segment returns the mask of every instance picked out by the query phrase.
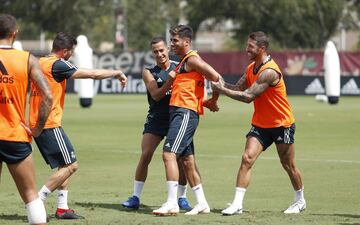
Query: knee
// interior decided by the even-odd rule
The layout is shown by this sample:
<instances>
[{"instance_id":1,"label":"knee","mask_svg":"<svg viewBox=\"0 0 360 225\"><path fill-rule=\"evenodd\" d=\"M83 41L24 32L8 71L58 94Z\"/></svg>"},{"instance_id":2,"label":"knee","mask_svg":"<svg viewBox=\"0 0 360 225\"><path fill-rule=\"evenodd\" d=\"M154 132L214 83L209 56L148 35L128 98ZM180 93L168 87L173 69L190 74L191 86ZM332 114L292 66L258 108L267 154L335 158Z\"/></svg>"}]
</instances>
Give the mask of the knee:
<instances>
[{"instance_id":1,"label":"knee","mask_svg":"<svg viewBox=\"0 0 360 225\"><path fill-rule=\"evenodd\" d=\"M245 152L242 156L242 161L241 166L242 168L246 168L248 169L252 167L254 160L254 158L252 156Z\"/></svg>"},{"instance_id":2,"label":"knee","mask_svg":"<svg viewBox=\"0 0 360 225\"><path fill-rule=\"evenodd\" d=\"M77 162L75 162L67 166L68 169L70 173L71 174L75 173L78 169L78 167L79 167Z\"/></svg>"},{"instance_id":3,"label":"knee","mask_svg":"<svg viewBox=\"0 0 360 225\"><path fill-rule=\"evenodd\" d=\"M165 164L174 162L175 161L176 163L176 154L167 152L164 151L163 154L163 161Z\"/></svg>"},{"instance_id":4,"label":"knee","mask_svg":"<svg viewBox=\"0 0 360 225\"><path fill-rule=\"evenodd\" d=\"M142 164L149 164L151 162L153 154L149 152L145 151L143 152L142 153L141 158Z\"/></svg>"},{"instance_id":5,"label":"knee","mask_svg":"<svg viewBox=\"0 0 360 225\"><path fill-rule=\"evenodd\" d=\"M295 171L296 167L295 169L295 165L287 160L280 160L281 164L284 169L285 170L289 173Z\"/></svg>"},{"instance_id":6,"label":"knee","mask_svg":"<svg viewBox=\"0 0 360 225\"><path fill-rule=\"evenodd\" d=\"M186 159L183 159L182 164L185 169L190 169L194 167L194 164L192 160L188 159L184 158Z\"/></svg>"}]
</instances>

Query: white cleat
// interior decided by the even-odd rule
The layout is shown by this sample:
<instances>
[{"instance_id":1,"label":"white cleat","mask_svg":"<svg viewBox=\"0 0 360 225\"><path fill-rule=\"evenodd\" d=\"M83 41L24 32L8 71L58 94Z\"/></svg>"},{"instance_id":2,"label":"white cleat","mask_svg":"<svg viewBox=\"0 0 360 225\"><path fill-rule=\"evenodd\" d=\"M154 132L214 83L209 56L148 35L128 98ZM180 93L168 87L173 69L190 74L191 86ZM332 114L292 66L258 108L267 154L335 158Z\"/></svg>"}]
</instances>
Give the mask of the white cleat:
<instances>
[{"instance_id":1,"label":"white cleat","mask_svg":"<svg viewBox=\"0 0 360 225\"><path fill-rule=\"evenodd\" d=\"M163 204L159 209L153 210L153 214L159 216L176 216L179 212L179 207L177 203L169 203L167 202Z\"/></svg>"},{"instance_id":2,"label":"white cleat","mask_svg":"<svg viewBox=\"0 0 360 225\"><path fill-rule=\"evenodd\" d=\"M221 211L222 215L227 216L240 214L244 211L243 210L241 206L236 206L232 204L229 207Z\"/></svg>"},{"instance_id":3,"label":"white cleat","mask_svg":"<svg viewBox=\"0 0 360 225\"><path fill-rule=\"evenodd\" d=\"M209 213L210 213L210 208L208 204L206 203L202 203L195 205L193 209L190 211L185 213L185 215L196 215L202 213L206 214Z\"/></svg>"},{"instance_id":4,"label":"white cleat","mask_svg":"<svg viewBox=\"0 0 360 225\"><path fill-rule=\"evenodd\" d=\"M299 213L304 210L305 210L306 206L306 201L304 200L299 200L297 201L292 203L284 212L286 214L295 214Z\"/></svg>"}]
</instances>

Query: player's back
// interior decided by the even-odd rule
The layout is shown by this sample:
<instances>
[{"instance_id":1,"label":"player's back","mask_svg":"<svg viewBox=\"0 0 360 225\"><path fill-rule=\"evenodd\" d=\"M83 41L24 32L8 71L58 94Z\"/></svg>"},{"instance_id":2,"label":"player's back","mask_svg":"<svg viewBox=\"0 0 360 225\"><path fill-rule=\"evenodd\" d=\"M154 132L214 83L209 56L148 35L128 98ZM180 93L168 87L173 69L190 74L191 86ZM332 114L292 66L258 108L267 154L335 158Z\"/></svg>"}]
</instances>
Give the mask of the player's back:
<instances>
[{"instance_id":1,"label":"player's back","mask_svg":"<svg viewBox=\"0 0 360 225\"><path fill-rule=\"evenodd\" d=\"M56 81L53 76L53 70L55 62L62 60L57 57L52 55L51 56L41 57L39 61L40 66L45 78L47 79L53 95L53 104L48 118L44 127L45 128L49 128L60 127L63 113L65 95L66 83L66 79L60 82ZM40 106L41 101L41 97L39 92L35 84L32 81L31 84L30 107L29 124L31 128L35 127L38 116L38 110Z\"/></svg>"},{"instance_id":2,"label":"player's back","mask_svg":"<svg viewBox=\"0 0 360 225\"><path fill-rule=\"evenodd\" d=\"M26 104L26 99L28 84L29 58L30 54L25 51L16 50L9 47L0 48L0 121L0 140L10 141L27 142L31 141L31 137L27 133L22 124L26 124L25 116Z\"/></svg>"}]
</instances>

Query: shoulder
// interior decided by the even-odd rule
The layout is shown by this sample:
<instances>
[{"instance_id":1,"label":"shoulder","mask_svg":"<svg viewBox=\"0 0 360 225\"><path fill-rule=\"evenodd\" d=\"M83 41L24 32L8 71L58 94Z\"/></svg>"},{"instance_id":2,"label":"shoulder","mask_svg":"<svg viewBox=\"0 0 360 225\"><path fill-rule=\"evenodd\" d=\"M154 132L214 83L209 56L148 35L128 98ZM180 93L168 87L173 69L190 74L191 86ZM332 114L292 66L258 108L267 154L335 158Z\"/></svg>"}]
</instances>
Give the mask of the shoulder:
<instances>
[{"instance_id":1,"label":"shoulder","mask_svg":"<svg viewBox=\"0 0 360 225\"><path fill-rule=\"evenodd\" d=\"M57 82L61 82L66 79L70 78L78 69L77 67L68 61L63 59L57 59L53 64L51 71L54 78Z\"/></svg>"},{"instance_id":2,"label":"shoulder","mask_svg":"<svg viewBox=\"0 0 360 225\"><path fill-rule=\"evenodd\" d=\"M66 60L62 59L58 59L54 62L53 66L53 70L64 70L77 69L77 67L70 62Z\"/></svg>"},{"instance_id":3,"label":"shoulder","mask_svg":"<svg viewBox=\"0 0 360 225\"><path fill-rule=\"evenodd\" d=\"M279 73L275 70L272 68L265 68L259 75L258 82L263 83L268 83L269 85L273 85L273 84L278 82L280 78Z\"/></svg>"},{"instance_id":4,"label":"shoulder","mask_svg":"<svg viewBox=\"0 0 360 225\"><path fill-rule=\"evenodd\" d=\"M170 69L175 69L176 67L179 63L180 62L176 61L170 60Z\"/></svg>"},{"instance_id":5,"label":"shoulder","mask_svg":"<svg viewBox=\"0 0 360 225\"><path fill-rule=\"evenodd\" d=\"M156 65L152 65L147 67L146 68L145 66L144 71L150 71L152 73L158 71L160 68Z\"/></svg>"},{"instance_id":6,"label":"shoulder","mask_svg":"<svg viewBox=\"0 0 360 225\"><path fill-rule=\"evenodd\" d=\"M195 54L191 54L186 60L186 64L190 66L194 66L202 64L204 62L200 56L196 53Z\"/></svg>"}]
</instances>

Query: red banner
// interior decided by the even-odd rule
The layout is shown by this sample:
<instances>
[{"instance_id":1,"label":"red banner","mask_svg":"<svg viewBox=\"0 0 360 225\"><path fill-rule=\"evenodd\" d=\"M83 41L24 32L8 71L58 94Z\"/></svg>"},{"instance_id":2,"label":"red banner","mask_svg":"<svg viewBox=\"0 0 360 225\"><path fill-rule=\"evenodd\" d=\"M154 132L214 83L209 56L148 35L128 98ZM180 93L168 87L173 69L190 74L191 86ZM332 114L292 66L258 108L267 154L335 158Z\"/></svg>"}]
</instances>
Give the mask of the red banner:
<instances>
[{"instance_id":1,"label":"red banner","mask_svg":"<svg viewBox=\"0 0 360 225\"><path fill-rule=\"evenodd\" d=\"M322 76L323 74L323 52L274 52L270 54L280 67L283 73L287 75ZM250 63L245 52L221 53L200 53L201 57L217 70L221 75L228 75L239 76L244 73L246 66ZM344 76L360 76L360 52L339 52L340 61L341 75Z\"/></svg>"}]
</instances>

